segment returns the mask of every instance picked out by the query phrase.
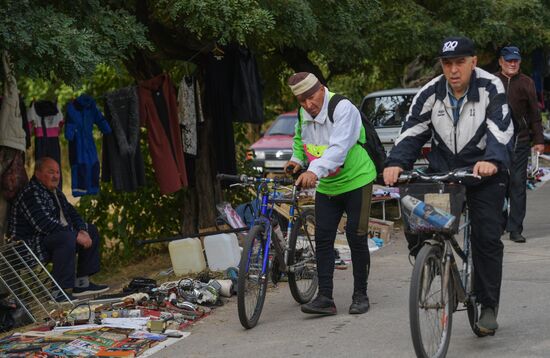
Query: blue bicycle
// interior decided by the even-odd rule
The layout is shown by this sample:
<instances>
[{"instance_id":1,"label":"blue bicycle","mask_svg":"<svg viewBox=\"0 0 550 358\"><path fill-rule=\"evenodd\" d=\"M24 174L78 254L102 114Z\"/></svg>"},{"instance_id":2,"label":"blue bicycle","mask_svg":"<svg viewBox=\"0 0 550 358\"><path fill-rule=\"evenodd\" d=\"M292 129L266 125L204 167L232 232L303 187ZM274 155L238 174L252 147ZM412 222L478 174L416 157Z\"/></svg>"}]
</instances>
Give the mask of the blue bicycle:
<instances>
[{"instance_id":1,"label":"blue bicycle","mask_svg":"<svg viewBox=\"0 0 550 358\"><path fill-rule=\"evenodd\" d=\"M255 215L255 219L245 241L239 266L237 294L238 302L238 313L241 324L248 329L253 328L257 323L261 314L265 299L268 281L271 276L274 282L278 280L281 273L286 273L293 298L299 303L306 303L311 300L317 289L318 282L315 253L315 221L314 210L308 208L303 210L298 204L298 198L299 188L294 185L294 180L286 178L269 178L241 176L219 174L218 178L256 187L256 194L260 204L258 211ZM289 204L289 220L286 235L281 232L275 210L276 204ZM290 197L286 198L281 195L284 185L292 185Z\"/></svg>"}]
</instances>

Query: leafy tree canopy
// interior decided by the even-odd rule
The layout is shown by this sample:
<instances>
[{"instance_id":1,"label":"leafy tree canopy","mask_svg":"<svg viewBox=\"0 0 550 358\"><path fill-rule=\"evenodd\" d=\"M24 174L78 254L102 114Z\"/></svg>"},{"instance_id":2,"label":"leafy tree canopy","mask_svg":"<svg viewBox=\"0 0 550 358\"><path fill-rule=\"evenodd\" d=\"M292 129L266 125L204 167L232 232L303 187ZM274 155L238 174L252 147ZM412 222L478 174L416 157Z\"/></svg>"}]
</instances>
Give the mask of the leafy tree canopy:
<instances>
[{"instance_id":1,"label":"leafy tree canopy","mask_svg":"<svg viewBox=\"0 0 550 358\"><path fill-rule=\"evenodd\" d=\"M91 74L99 63L107 63L126 58L133 48L147 48L150 44L146 37L146 30L127 10L110 7L106 1L94 0L52 1L28 0L6 0L0 8L0 49L8 51L15 66L16 74L46 79L61 79L71 82L75 82L85 75Z\"/></svg>"}]
</instances>

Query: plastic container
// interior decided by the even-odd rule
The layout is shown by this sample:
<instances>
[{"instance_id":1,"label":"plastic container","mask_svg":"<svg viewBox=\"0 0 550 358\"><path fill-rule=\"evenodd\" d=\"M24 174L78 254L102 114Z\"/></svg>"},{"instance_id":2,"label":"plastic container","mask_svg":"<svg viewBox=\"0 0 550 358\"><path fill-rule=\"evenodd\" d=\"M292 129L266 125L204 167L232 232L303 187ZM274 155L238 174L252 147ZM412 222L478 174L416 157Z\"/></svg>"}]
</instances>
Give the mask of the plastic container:
<instances>
[{"instance_id":1,"label":"plastic container","mask_svg":"<svg viewBox=\"0 0 550 358\"><path fill-rule=\"evenodd\" d=\"M175 275L184 275L189 273L200 272L206 269L206 264L202 248L201 241L197 238L188 238L180 240L172 241L169 244L169 252Z\"/></svg>"},{"instance_id":2,"label":"plastic container","mask_svg":"<svg viewBox=\"0 0 550 358\"><path fill-rule=\"evenodd\" d=\"M204 237L204 242L205 252L209 268L214 271L219 270L225 270L230 267L234 267L238 266L241 254L241 251L238 242L237 236L233 233L229 234L218 234Z\"/></svg>"}]
</instances>

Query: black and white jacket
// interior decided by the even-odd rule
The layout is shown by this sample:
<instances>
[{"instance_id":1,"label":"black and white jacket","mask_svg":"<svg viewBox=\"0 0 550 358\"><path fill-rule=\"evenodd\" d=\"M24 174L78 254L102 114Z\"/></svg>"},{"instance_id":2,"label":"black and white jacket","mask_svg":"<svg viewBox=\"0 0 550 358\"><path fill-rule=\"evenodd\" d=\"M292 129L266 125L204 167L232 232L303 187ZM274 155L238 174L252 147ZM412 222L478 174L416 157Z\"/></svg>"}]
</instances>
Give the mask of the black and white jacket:
<instances>
[{"instance_id":1,"label":"black and white jacket","mask_svg":"<svg viewBox=\"0 0 550 358\"><path fill-rule=\"evenodd\" d=\"M472 75L467 93L459 112L459 118L455 125L453 118L453 110L447 90L447 82L443 74L438 76L425 85L417 94L414 99L400 134L386 162L386 166L398 166L409 170L417 158L423 145L431 138L431 151L428 155L431 171L443 172L457 168L472 166L479 160L494 162L500 169L507 169L510 165L512 145L513 126L503 84L496 76L476 67Z\"/></svg>"}]
</instances>

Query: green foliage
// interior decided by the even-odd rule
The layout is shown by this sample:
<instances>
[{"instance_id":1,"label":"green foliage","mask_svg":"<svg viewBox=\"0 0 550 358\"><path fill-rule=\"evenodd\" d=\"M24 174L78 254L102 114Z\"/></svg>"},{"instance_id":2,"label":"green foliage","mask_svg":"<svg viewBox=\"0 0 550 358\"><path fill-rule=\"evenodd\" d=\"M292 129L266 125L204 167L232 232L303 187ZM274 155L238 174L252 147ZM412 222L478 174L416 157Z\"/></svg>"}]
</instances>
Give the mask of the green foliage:
<instances>
[{"instance_id":1,"label":"green foliage","mask_svg":"<svg viewBox=\"0 0 550 358\"><path fill-rule=\"evenodd\" d=\"M80 81L81 85L77 87L58 81L53 82L42 79L33 79L25 76L20 79L19 84L19 88L28 105L34 99L47 99L58 103L59 107L63 109L70 100L84 93L91 95L93 97L98 98L106 93L134 83L134 81L123 68L116 64L111 66L104 64L97 65L93 73L89 76ZM98 101L98 105L102 108L102 101Z\"/></svg>"},{"instance_id":2,"label":"green foliage","mask_svg":"<svg viewBox=\"0 0 550 358\"><path fill-rule=\"evenodd\" d=\"M49 80L63 80L73 83L79 82L82 76L91 74L99 63L108 63L126 58L134 48L146 48L151 45L146 38L144 27L137 23L136 19L123 9L111 9L104 1L94 0L84 0L67 2L30 0L6 0L0 8L0 49L8 51L11 55L18 75Z\"/></svg>"},{"instance_id":3,"label":"green foliage","mask_svg":"<svg viewBox=\"0 0 550 358\"><path fill-rule=\"evenodd\" d=\"M153 11L156 18L164 24L174 28L182 27L200 40L214 40L226 45L232 41L244 43L251 34L264 34L274 26L272 15L266 10L258 6L258 0L232 0L228 1L210 0L161 0L156 3Z\"/></svg>"}]
</instances>

